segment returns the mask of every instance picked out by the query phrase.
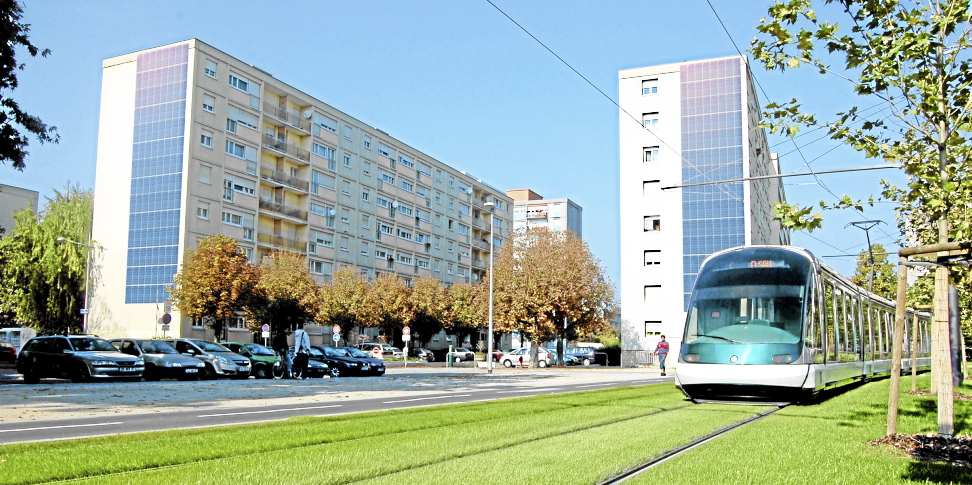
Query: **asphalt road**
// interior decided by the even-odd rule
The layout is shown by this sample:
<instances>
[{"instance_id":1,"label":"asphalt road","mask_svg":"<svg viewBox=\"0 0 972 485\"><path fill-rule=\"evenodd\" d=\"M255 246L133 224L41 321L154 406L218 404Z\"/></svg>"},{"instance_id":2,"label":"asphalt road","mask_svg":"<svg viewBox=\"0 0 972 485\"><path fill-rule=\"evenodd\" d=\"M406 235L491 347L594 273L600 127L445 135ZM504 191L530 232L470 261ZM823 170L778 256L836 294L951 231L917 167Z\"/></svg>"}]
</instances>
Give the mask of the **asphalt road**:
<instances>
[{"instance_id":1,"label":"asphalt road","mask_svg":"<svg viewBox=\"0 0 972 485\"><path fill-rule=\"evenodd\" d=\"M44 414L27 413L32 417L68 416L52 419L12 419L8 416L0 422L0 444L35 441L59 440L137 432L243 424L285 419L292 416L321 416L481 401L544 394L591 390L672 381L673 377L661 377L655 369L584 368L580 369L497 369L492 375L476 368L410 367L406 369L394 367L383 377L344 378L336 379L219 381L182 382L100 383L71 384L67 382L47 381L34 385L23 384L4 386L0 395L0 407L32 411L32 405L49 410ZM7 382L16 382L14 377L7 375Z\"/></svg>"}]
</instances>

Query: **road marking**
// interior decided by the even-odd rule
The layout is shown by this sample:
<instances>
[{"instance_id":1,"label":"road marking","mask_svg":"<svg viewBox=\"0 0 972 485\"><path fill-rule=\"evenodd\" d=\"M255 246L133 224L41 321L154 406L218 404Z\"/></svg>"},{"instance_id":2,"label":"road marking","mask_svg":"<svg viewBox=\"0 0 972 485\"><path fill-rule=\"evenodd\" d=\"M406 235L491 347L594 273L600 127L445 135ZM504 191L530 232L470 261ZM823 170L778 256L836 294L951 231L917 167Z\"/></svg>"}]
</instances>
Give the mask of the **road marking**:
<instances>
[{"instance_id":1,"label":"road marking","mask_svg":"<svg viewBox=\"0 0 972 485\"><path fill-rule=\"evenodd\" d=\"M298 411L342 407L342 405L326 405L324 406L316 406L296 408L275 409L271 410L250 411L240 412L199 415L196 418L219 417L240 415L261 414L281 412Z\"/></svg>"},{"instance_id":2,"label":"road marking","mask_svg":"<svg viewBox=\"0 0 972 485\"><path fill-rule=\"evenodd\" d=\"M497 394L514 393L539 392L559 390L559 388L542 388L536 389L532 388L530 389L526 389L506 391L497 391Z\"/></svg>"},{"instance_id":3,"label":"road marking","mask_svg":"<svg viewBox=\"0 0 972 485\"><path fill-rule=\"evenodd\" d=\"M401 400L389 401L384 402L381 404L389 404L409 402L428 400L444 399L458 397L468 397L472 394L464 394L462 395L453 395L441 396L418 398Z\"/></svg>"},{"instance_id":4,"label":"road marking","mask_svg":"<svg viewBox=\"0 0 972 485\"><path fill-rule=\"evenodd\" d=\"M600 384L596 384L582 385L573 386L576 388L586 388L591 387L608 386L615 385L612 383L604 383Z\"/></svg>"},{"instance_id":5,"label":"road marking","mask_svg":"<svg viewBox=\"0 0 972 485\"><path fill-rule=\"evenodd\" d=\"M11 432L38 431L36 430L64 429L68 428L89 427L100 426L117 425L122 424L122 422L109 422L105 423L80 424L76 425L68 425L52 426L28 428L0 430L0 433Z\"/></svg>"}]
</instances>

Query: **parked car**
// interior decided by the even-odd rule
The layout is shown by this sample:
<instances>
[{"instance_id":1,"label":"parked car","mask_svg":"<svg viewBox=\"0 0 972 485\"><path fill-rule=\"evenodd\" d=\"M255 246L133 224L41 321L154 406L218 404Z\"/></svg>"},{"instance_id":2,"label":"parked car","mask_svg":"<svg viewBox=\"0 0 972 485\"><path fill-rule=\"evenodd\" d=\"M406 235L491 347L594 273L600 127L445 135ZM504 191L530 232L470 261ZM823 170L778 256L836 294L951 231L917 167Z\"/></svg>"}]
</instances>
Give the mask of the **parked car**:
<instances>
[{"instance_id":1,"label":"parked car","mask_svg":"<svg viewBox=\"0 0 972 485\"><path fill-rule=\"evenodd\" d=\"M301 375L297 368L292 366L292 377L317 377L322 378L331 374L331 370L329 365L326 361L324 354L320 350L315 349L312 345L308 359L306 371L306 375ZM294 358L294 347L290 347L290 351L292 362Z\"/></svg>"},{"instance_id":2,"label":"parked car","mask_svg":"<svg viewBox=\"0 0 972 485\"><path fill-rule=\"evenodd\" d=\"M0 362L11 363L15 363L17 355L17 349L11 342L0 341Z\"/></svg>"},{"instance_id":3,"label":"parked car","mask_svg":"<svg viewBox=\"0 0 972 485\"><path fill-rule=\"evenodd\" d=\"M564 350L565 363L570 365L567 361L568 357L572 357L571 363L572 362L577 365L588 366L596 362L595 351L592 347L571 347Z\"/></svg>"},{"instance_id":4,"label":"parked car","mask_svg":"<svg viewBox=\"0 0 972 485\"><path fill-rule=\"evenodd\" d=\"M402 350L400 348L396 347L392 347L392 356L395 358L404 358L404 354Z\"/></svg>"},{"instance_id":5,"label":"parked car","mask_svg":"<svg viewBox=\"0 0 972 485\"><path fill-rule=\"evenodd\" d=\"M221 345L240 355L249 358L251 363L250 375L259 378L267 378L282 377L285 369L283 361L274 351L262 345L254 343L230 342L223 342Z\"/></svg>"},{"instance_id":6,"label":"parked car","mask_svg":"<svg viewBox=\"0 0 972 485\"><path fill-rule=\"evenodd\" d=\"M233 352L227 348L219 344L197 339L165 339L165 342L175 347L178 352L198 359L205 363L204 378L212 379L222 376L240 379L245 379L249 377L251 366L249 359Z\"/></svg>"},{"instance_id":7,"label":"parked car","mask_svg":"<svg viewBox=\"0 0 972 485\"><path fill-rule=\"evenodd\" d=\"M374 358L378 358L382 359L394 356L393 348L390 344L380 343L362 343L357 346L358 349L368 353Z\"/></svg>"},{"instance_id":8,"label":"parked car","mask_svg":"<svg viewBox=\"0 0 972 485\"><path fill-rule=\"evenodd\" d=\"M366 352L360 350L352 347L339 347L347 352L350 357L368 365L368 371L364 370L364 364L362 367L362 372L370 375L381 376L385 373L386 367L383 361L374 358Z\"/></svg>"},{"instance_id":9,"label":"parked car","mask_svg":"<svg viewBox=\"0 0 972 485\"><path fill-rule=\"evenodd\" d=\"M500 357L500 361L505 367L526 366L530 364L531 358L529 348L520 348L511 351ZM546 367L552 365L556 362L556 353L544 348L538 348L538 367Z\"/></svg>"},{"instance_id":10,"label":"parked car","mask_svg":"<svg viewBox=\"0 0 972 485\"><path fill-rule=\"evenodd\" d=\"M408 353L410 357L414 357L418 358L431 362L435 360L434 353L430 350L423 348L410 348Z\"/></svg>"},{"instance_id":11,"label":"parked car","mask_svg":"<svg viewBox=\"0 0 972 485\"><path fill-rule=\"evenodd\" d=\"M469 361L475 361L475 353L465 348L459 347L448 353L447 354L447 360L448 358L448 354L452 356L454 362Z\"/></svg>"},{"instance_id":12,"label":"parked car","mask_svg":"<svg viewBox=\"0 0 972 485\"><path fill-rule=\"evenodd\" d=\"M205 370L205 364L198 359L180 354L174 347L161 340L120 338L109 341L119 352L143 359L145 363L145 368L143 374L144 380L157 380L162 378L191 379L198 379Z\"/></svg>"},{"instance_id":13,"label":"parked car","mask_svg":"<svg viewBox=\"0 0 972 485\"><path fill-rule=\"evenodd\" d=\"M17 360L17 369L27 383L37 383L42 377L68 378L75 382L109 379L140 379L145 368L143 359L118 352L109 342L98 337L79 335L51 336L35 337L28 341L19 354Z\"/></svg>"}]
</instances>

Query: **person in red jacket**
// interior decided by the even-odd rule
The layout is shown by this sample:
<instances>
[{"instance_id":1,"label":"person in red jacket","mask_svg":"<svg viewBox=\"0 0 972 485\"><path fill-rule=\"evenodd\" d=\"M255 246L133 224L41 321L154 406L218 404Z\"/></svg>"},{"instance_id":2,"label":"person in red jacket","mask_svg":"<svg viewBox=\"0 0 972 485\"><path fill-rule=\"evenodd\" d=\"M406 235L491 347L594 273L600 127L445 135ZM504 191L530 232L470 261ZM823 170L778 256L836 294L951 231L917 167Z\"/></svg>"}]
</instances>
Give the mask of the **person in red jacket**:
<instances>
[{"instance_id":1,"label":"person in red jacket","mask_svg":"<svg viewBox=\"0 0 972 485\"><path fill-rule=\"evenodd\" d=\"M670 346L666 339L665 335L660 335L660 342L656 346L656 348L653 353L659 357L659 365L661 372L661 376L666 376L666 369L665 365Z\"/></svg>"}]
</instances>

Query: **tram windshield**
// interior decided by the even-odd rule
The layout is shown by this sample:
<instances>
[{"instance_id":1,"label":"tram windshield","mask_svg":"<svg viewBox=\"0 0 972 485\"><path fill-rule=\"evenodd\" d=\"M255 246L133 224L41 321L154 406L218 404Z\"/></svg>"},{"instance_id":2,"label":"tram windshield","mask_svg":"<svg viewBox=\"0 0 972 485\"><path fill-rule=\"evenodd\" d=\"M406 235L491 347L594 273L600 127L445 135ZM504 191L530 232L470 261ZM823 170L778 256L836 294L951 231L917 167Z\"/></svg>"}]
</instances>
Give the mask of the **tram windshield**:
<instances>
[{"instance_id":1,"label":"tram windshield","mask_svg":"<svg viewBox=\"0 0 972 485\"><path fill-rule=\"evenodd\" d=\"M708 261L700 270L688 312L683 344L798 344L801 340L804 309L811 263L805 256L789 251L770 248L748 248L718 256Z\"/></svg>"}]
</instances>

